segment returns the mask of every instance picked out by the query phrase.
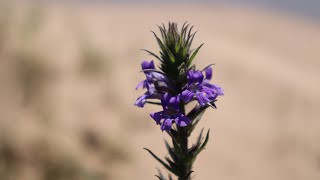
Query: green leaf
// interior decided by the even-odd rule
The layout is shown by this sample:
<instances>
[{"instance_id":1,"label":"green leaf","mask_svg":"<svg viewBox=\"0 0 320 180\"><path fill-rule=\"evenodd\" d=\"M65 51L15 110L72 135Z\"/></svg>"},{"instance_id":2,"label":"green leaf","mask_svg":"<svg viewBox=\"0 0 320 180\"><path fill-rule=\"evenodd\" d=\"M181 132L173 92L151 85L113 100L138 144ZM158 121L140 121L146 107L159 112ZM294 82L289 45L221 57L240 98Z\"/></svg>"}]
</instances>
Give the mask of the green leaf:
<instances>
[{"instance_id":1,"label":"green leaf","mask_svg":"<svg viewBox=\"0 0 320 180\"><path fill-rule=\"evenodd\" d=\"M204 68L201 70L204 71L209 67L214 65L216 64L210 64L208 65Z\"/></svg>"},{"instance_id":2,"label":"green leaf","mask_svg":"<svg viewBox=\"0 0 320 180\"><path fill-rule=\"evenodd\" d=\"M202 139L203 139L202 135L204 130L204 128L203 128L200 133L197 140L196 144L195 144L189 149L187 155L188 153L188 157L189 161L191 158L191 160L195 158L195 157L194 153L198 150L201 144Z\"/></svg>"},{"instance_id":3,"label":"green leaf","mask_svg":"<svg viewBox=\"0 0 320 180\"><path fill-rule=\"evenodd\" d=\"M161 50L162 48L162 50L165 49L164 46L163 42L162 42L156 34L155 32L151 31L154 35Z\"/></svg>"},{"instance_id":4,"label":"green leaf","mask_svg":"<svg viewBox=\"0 0 320 180\"><path fill-rule=\"evenodd\" d=\"M166 74L160 71L153 69L145 69L140 71L141 72L155 72L163 75L166 76Z\"/></svg>"},{"instance_id":5,"label":"green leaf","mask_svg":"<svg viewBox=\"0 0 320 180\"><path fill-rule=\"evenodd\" d=\"M187 38L186 45L188 49L190 49L194 38L198 31L194 32L191 36L190 33L192 31L189 31L188 40Z\"/></svg>"},{"instance_id":6,"label":"green leaf","mask_svg":"<svg viewBox=\"0 0 320 180\"><path fill-rule=\"evenodd\" d=\"M171 51L169 50L167 46L164 46L166 51L169 56L169 58L172 63L175 63L175 58Z\"/></svg>"},{"instance_id":7,"label":"green leaf","mask_svg":"<svg viewBox=\"0 0 320 180\"><path fill-rule=\"evenodd\" d=\"M146 101L146 103L154 105L157 105L162 106L162 104L158 102Z\"/></svg>"},{"instance_id":8,"label":"green leaf","mask_svg":"<svg viewBox=\"0 0 320 180\"><path fill-rule=\"evenodd\" d=\"M190 179L191 174L195 171L191 171L189 172L185 175L183 179Z\"/></svg>"},{"instance_id":9,"label":"green leaf","mask_svg":"<svg viewBox=\"0 0 320 180\"><path fill-rule=\"evenodd\" d=\"M184 62L178 67L179 71L179 76L186 75L187 73L187 68Z\"/></svg>"},{"instance_id":10,"label":"green leaf","mask_svg":"<svg viewBox=\"0 0 320 180\"><path fill-rule=\"evenodd\" d=\"M190 135L195 128L197 124L198 124L201 119L201 118L205 111L209 106L207 105L205 106L200 106L202 107L196 106L194 109L188 113L187 117L191 119L192 121L192 122L191 126L188 126L189 130L188 128L188 133L189 137Z\"/></svg>"},{"instance_id":11,"label":"green leaf","mask_svg":"<svg viewBox=\"0 0 320 180\"><path fill-rule=\"evenodd\" d=\"M165 40L165 32L163 28L164 27L162 27L158 25L157 25L160 31L162 39Z\"/></svg>"},{"instance_id":12,"label":"green leaf","mask_svg":"<svg viewBox=\"0 0 320 180\"><path fill-rule=\"evenodd\" d=\"M176 163L172 161L169 157L165 157L165 159L169 164L171 168L175 171L178 171L178 167Z\"/></svg>"},{"instance_id":13,"label":"green leaf","mask_svg":"<svg viewBox=\"0 0 320 180\"><path fill-rule=\"evenodd\" d=\"M161 62L163 62L163 61L159 56L154 53L150 51L145 49L140 49L148 53L156 58Z\"/></svg>"},{"instance_id":14,"label":"green leaf","mask_svg":"<svg viewBox=\"0 0 320 180\"><path fill-rule=\"evenodd\" d=\"M169 144L165 139L165 144L170 156L173 160L174 162L178 162L179 160L179 159L175 153L174 152L173 148L171 148Z\"/></svg>"},{"instance_id":15,"label":"green leaf","mask_svg":"<svg viewBox=\"0 0 320 180\"><path fill-rule=\"evenodd\" d=\"M159 175L154 175L160 179L158 180L166 180L166 179L160 170L157 168L158 172Z\"/></svg>"},{"instance_id":16,"label":"green leaf","mask_svg":"<svg viewBox=\"0 0 320 180\"><path fill-rule=\"evenodd\" d=\"M190 66L193 60L202 46L204 45L204 43L200 45L192 54L188 62L188 66Z\"/></svg>"},{"instance_id":17,"label":"green leaf","mask_svg":"<svg viewBox=\"0 0 320 180\"><path fill-rule=\"evenodd\" d=\"M202 137L204 129L203 127L198 137L196 144L200 144L202 140L203 137Z\"/></svg>"},{"instance_id":18,"label":"green leaf","mask_svg":"<svg viewBox=\"0 0 320 180\"><path fill-rule=\"evenodd\" d=\"M180 158L184 157L183 156L183 152L181 148L174 138L172 138L172 141L174 149L175 154Z\"/></svg>"},{"instance_id":19,"label":"green leaf","mask_svg":"<svg viewBox=\"0 0 320 180\"><path fill-rule=\"evenodd\" d=\"M176 172L167 164L159 158L150 150L146 148L142 148L144 149L150 153L154 158L168 170L173 173L176 174Z\"/></svg>"},{"instance_id":20,"label":"green leaf","mask_svg":"<svg viewBox=\"0 0 320 180\"><path fill-rule=\"evenodd\" d=\"M207 144L209 139L210 129L209 129L206 136L205 140L198 150L195 152L195 156L196 156L204 149Z\"/></svg>"},{"instance_id":21,"label":"green leaf","mask_svg":"<svg viewBox=\"0 0 320 180\"><path fill-rule=\"evenodd\" d=\"M181 29L180 35L181 39L185 39L186 31L188 29L189 23L186 27L187 20L183 25Z\"/></svg>"}]
</instances>

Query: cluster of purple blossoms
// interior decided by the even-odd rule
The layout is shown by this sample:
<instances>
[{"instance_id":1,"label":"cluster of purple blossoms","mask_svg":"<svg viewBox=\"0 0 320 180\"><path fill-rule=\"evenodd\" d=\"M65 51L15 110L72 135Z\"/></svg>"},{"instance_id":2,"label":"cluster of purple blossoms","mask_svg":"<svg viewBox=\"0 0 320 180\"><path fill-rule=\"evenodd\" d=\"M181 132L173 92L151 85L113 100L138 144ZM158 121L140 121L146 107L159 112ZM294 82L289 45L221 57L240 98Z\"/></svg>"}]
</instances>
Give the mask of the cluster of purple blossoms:
<instances>
[{"instance_id":1,"label":"cluster of purple blossoms","mask_svg":"<svg viewBox=\"0 0 320 180\"><path fill-rule=\"evenodd\" d=\"M175 92L176 87L174 87L174 83L162 73L158 71L156 71L155 66L153 61L143 61L141 64L144 73L146 77L146 79L142 81L137 85L136 89L142 88L148 90L136 100L135 105L142 108L147 103L156 103L147 100L151 99L156 100L160 100L162 105L163 111L149 114L155 121L159 126L160 124L162 130L170 131L174 122L178 127L184 127L191 123L191 119L187 117L184 113L180 108L181 103L186 104L196 99L200 106L214 106L214 101L215 103L217 97L223 95L223 91L218 85L209 83L212 77L212 69L210 65L202 71L191 69L187 72L187 84L183 87L181 92Z\"/></svg>"}]
</instances>

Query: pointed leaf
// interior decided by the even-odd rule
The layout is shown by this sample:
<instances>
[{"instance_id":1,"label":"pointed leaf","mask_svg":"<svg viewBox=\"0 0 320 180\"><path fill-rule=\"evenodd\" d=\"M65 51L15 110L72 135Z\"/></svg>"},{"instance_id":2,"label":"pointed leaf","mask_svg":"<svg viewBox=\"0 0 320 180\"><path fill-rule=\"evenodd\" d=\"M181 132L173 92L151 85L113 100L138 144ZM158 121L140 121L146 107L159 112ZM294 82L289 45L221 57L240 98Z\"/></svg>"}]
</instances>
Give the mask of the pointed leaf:
<instances>
[{"instance_id":1,"label":"pointed leaf","mask_svg":"<svg viewBox=\"0 0 320 180\"><path fill-rule=\"evenodd\" d=\"M156 58L161 62L163 62L163 61L159 56L152 52L148 50L144 49L141 50L145 51Z\"/></svg>"},{"instance_id":2,"label":"pointed leaf","mask_svg":"<svg viewBox=\"0 0 320 180\"><path fill-rule=\"evenodd\" d=\"M200 144L202 140L203 137L202 137L204 129L203 127L198 137L196 144Z\"/></svg>"},{"instance_id":3,"label":"pointed leaf","mask_svg":"<svg viewBox=\"0 0 320 180\"><path fill-rule=\"evenodd\" d=\"M155 72L163 75L166 76L166 74L160 71L153 69L145 69L140 71L141 72Z\"/></svg>"},{"instance_id":4,"label":"pointed leaf","mask_svg":"<svg viewBox=\"0 0 320 180\"><path fill-rule=\"evenodd\" d=\"M195 158L194 153L195 152L198 150L201 144L202 139L203 139L202 135L204 130L204 128L203 128L200 133L197 140L196 144L193 145L188 151L188 159L193 159Z\"/></svg>"},{"instance_id":5,"label":"pointed leaf","mask_svg":"<svg viewBox=\"0 0 320 180\"><path fill-rule=\"evenodd\" d=\"M187 48L188 46L188 51L190 49L193 42L194 38L198 31L194 32L192 35L188 35L188 38L186 44Z\"/></svg>"},{"instance_id":6,"label":"pointed leaf","mask_svg":"<svg viewBox=\"0 0 320 180\"><path fill-rule=\"evenodd\" d=\"M162 106L162 104L158 102L146 101L146 103L154 105L157 105Z\"/></svg>"},{"instance_id":7,"label":"pointed leaf","mask_svg":"<svg viewBox=\"0 0 320 180\"><path fill-rule=\"evenodd\" d=\"M191 171L189 172L188 172L184 178L185 179L190 179L191 174L195 171Z\"/></svg>"},{"instance_id":8,"label":"pointed leaf","mask_svg":"<svg viewBox=\"0 0 320 180\"><path fill-rule=\"evenodd\" d=\"M195 57L200 49L204 44L201 44L193 53L190 58L188 62L188 66L191 65L192 62Z\"/></svg>"},{"instance_id":9,"label":"pointed leaf","mask_svg":"<svg viewBox=\"0 0 320 180\"><path fill-rule=\"evenodd\" d=\"M178 171L178 167L176 163L171 160L170 158L166 157L165 158L165 159L169 164L172 169L176 171Z\"/></svg>"},{"instance_id":10,"label":"pointed leaf","mask_svg":"<svg viewBox=\"0 0 320 180\"><path fill-rule=\"evenodd\" d=\"M155 32L151 31L154 35L154 37L155 37L160 48L161 49L163 50L164 48L165 50L164 45L163 43L156 34Z\"/></svg>"},{"instance_id":11,"label":"pointed leaf","mask_svg":"<svg viewBox=\"0 0 320 180\"><path fill-rule=\"evenodd\" d=\"M196 156L204 149L207 144L209 139L210 129L209 129L206 136L205 140L198 150L195 152L195 156Z\"/></svg>"},{"instance_id":12,"label":"pointed leaf","mask_svg":"<svg viewBox=\"0 0 320 180\"><path fill-rule=\"evenodd\" d=\"M177 142L173 137L172 140L172 141L174 149L175 154L180 158L182 158L183 154L183 152L181 148Z\"/></svg>"},{"instance_id":13,"label":"pointed leaf","mask_svg":"<svg viewBox=\"0 0 320 180\"><path fill-rule=\"evenodd\" d=\"M166 180L166 179L160 170L160 169L157 168L158 172L159 175L154 175L160 179L158 180Z\"/></svg>"},{"instance_id":14,"label":"pointed leaf","mask_svg":"<svg viewBox=\"0 0 320 180\"><path fill-rule=\"evenodd\" d=\"M214 65L216 64L210 64L204 68L203 69L202 71L204 71L209 67Z\"/></svg>"},{"instance_id":15,"label":"pointed leaf","mask_svg":"<svg viewBox=\"0 0 320 180\"><path fill-rule=\"evenodd\" d=\"M145 149L147 151L160 163L168 170L173 173L176 174L176 172L174 172L174 170L167 164L159 158L150 150L146 148L142 148Z\"/></svg>"},{"instance_id":16,"label":"pointed leaf","mask_svg":"<svg viewBox=\"0 0 320 180\"><path fill-rule=\"evenodd\" d=\"M178 67L179 71L179 76L184 75L186 75L187 71L187 68L184 62Z\"/></svg>"},{"instance_id":17,"label":"pointed leaf","mask_svg":"<svg viewBox=\"0 0 320 180\"><path fill-rule=\"evenodd\" d=\"M173 63L175 62L175 58L171 51L169 50L167 46L164 46L166 51L169 56L170 61Z\"/></svg>"},{"instance_id":18,"label":"pointed leaf","mask_svg":"<svg viewBox=\"0 0 320 180\"><path fill-rule=\"evenodd\" d=\"M174 152L173 148L171 148L169 144L165 139L165 144L170 156L174 162L178 162L179 160L179 159L175 153Z\"/></svg>"},{"instance_id":19,"label":"pointed leaf","mask_svg":"<svg viewBox=\"0 0 320 180\"><path fill-rule=\"evenodd\" d=\"M187 127L189 128L188 131L188 135L190 135L195 128L196 126L199 122L200 121L203 114L208 107L208 105L204 106L200 106L202 107L197 106L190 112L188 113L187 117L191 119L192 120L192 124L189 126Z\"/></svg>"},{"instance_id":20,"label":"pointed leaf","mask_svg":"<svg viewBox=\"0 0 320 180\"><path fill-rule=\"evenodd\" d=\"M162 39L165 40L165 32L163 28L164 27L162 27L158 25L157 25L160 31Z\"/></svg>"}]
</instances>

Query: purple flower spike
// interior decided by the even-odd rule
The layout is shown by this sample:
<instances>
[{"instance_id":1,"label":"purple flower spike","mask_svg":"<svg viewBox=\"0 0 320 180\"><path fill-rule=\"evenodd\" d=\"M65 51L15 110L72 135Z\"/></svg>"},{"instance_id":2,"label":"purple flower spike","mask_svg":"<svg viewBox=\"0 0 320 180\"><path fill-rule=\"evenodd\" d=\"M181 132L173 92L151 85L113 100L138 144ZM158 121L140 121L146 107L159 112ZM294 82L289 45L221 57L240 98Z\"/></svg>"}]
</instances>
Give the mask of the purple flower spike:
<instances>
[{"instance_id":1,"label":"purple flower spike","mask_svg":"<svg viewBox=\"0 0 320 180\"><path fill-rule=\"evenodd\" d=\"M202 106L203 106L210 103L216 99L218 95L223 95L223 91L222 90L219 86L211 84L210 84L209 80L210 81L212 77L212 68L208 66L205 70L205 78L201 71L190 70L187 75L188 80L188 84L186 89L182 92L180 98L187 103L193 100L193 99L197 99L198 103Z\"/></svg>"},{"instance_id":2,"label":"purple flower spike","mask_svg":"<svg viewBox=\"0 0 320 180\"><path fill-rule=\"evenodd\" d=\"M167 130L165 131L170 131L173 123L176 123L177 126L184 127L191 123L191 120L179 111L179 108L180 100L179 96L171 96L170 94L166 93L161 100L164 110L162 111L150 114L151 117L155 120L157 124L161 124L161 129L162 131Z\"/></svg>"}]
</instances>

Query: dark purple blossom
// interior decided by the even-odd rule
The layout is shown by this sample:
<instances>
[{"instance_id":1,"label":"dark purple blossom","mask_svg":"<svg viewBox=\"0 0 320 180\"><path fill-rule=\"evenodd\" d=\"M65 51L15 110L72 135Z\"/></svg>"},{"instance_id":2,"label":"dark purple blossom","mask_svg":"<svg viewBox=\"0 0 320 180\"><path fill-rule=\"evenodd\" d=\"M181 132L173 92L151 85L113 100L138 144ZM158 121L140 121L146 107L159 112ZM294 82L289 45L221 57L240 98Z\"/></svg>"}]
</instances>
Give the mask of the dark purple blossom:
<instances>
[{"instance_id":1,"label":"dark purple blossom","mask_svg":"<svg viewBox=\"0 0 320 180\"><path fill-rule=\"evenodd\" d=\"M142 81L137 85L136 89L138 89L142 87L144 90L146 87L147 91L147 92L136 100L135 105L138 107L144 107L147 101L147 99L155 99L160 97L160 98L162 97L158 95L156 91L153 82L153 75L151 71L144 71L145 76L146 74L146 79ZM146 61L143 61L141 64L142 70L155 70L154 62L151 60L150 62Z\"/></svg>"},{"instance_id":2,"label":"dark purple blossom","mask_svg":"<svg viewBox=\"0 0 320 180\"><path fill-rule=\"evenodd\" d=\"M186 88L181 94L181 99L187 103L188 102L189 102L195 98L201 106L203 106L210 103L216 99L218 95L223 95L222 89L217 85L209 83L212 77L212 69L211 67L207 67L204 71L205 71L205 78L202 72L198 70L190 70L187 75L188 83Z\"/></svg>"},{"instance_id":3,"label":"dark purple blossom","mask_svg":"<svg viewBox=\"0 0 320 180\"><path fill-rule=\"evenodd\" d=\"M138 107L142 107L140 108L145 107L143 106L147 103L147 99L161 99L161 96L163 95L156 93L150 93L148 90L146 93L139 97L136 101L134 105Z\"/></svg>"},{"instance_id":4,"label":"dark purple blossom","mask_svg":"<svg viewBox=\"0 0 320 180\"><path fill-rule=\"evenodd\" d=\"M145 88L149 89L151 84L152 84L152 73L147 71L145 71L146 79L142 81L136 86L136 90L137 90L142 87L143 89ZM153 60L149 61L151 62L145 61L144 60L141 64L142 70L155 70L155 68Z\"/></svg>"},{"instance_id":5,"label":"dark purple blossom","mask_svg":"<svg viewBox=\"0 0 320 180\"><path fill-rule=\"evenodd\" d=\"M191 120L182 113L180 112L179 108L180 104L180 100L179 96L171 96L171 95L167 93L165 94L164 94L162 99L161 102L164 110L159 112L149 114L156 122L156 123L161 125L161 130L164 131L162 130L170 131L173 123L176 123L177 126L184 127L191 123Z\"/></svg>"},{"instance_id":6,"label":"dark purple blossom","mask_svg":"<svg viewBox=\"0 0 320 180\"><path fill-rule=\"evenodd\" d=\"M137 85L136 89L138 89L142 87L142 89L147 89L147 92L146 92L136 100L135 105L138 107L144 107L147 101L147 99L158 99L160 100L162 98L163 94L167 92L169 88L169 81L164 74L162 74L159 72L155 71L155 66L153 61L147 62L149 61L144 61L141 63L142 71L143 69L145 76L146 74L146 79L142 81Z\"/></svg>"}]
</instances>

